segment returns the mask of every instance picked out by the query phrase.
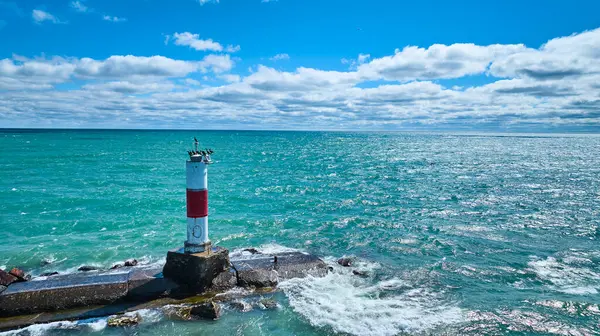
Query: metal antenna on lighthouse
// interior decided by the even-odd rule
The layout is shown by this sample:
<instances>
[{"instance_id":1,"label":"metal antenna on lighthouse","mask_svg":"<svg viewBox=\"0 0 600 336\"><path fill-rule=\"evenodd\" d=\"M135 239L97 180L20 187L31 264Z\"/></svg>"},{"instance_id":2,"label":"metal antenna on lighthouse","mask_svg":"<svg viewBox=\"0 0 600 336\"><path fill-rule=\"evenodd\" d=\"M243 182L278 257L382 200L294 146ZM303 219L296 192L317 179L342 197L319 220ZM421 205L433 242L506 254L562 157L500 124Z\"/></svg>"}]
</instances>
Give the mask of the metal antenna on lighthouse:
<instances>
[{"instance_id":1,"label":"metal antenna on lighthouse","mask_svg":"<svg viewBox=\"0 0 600 336\"><path fill-rule=\"evenodd\" d=\"M198 152L198 147L199 143L196 137L194 137L195 151L196 152Z\"/></svg>"}]
</instances>

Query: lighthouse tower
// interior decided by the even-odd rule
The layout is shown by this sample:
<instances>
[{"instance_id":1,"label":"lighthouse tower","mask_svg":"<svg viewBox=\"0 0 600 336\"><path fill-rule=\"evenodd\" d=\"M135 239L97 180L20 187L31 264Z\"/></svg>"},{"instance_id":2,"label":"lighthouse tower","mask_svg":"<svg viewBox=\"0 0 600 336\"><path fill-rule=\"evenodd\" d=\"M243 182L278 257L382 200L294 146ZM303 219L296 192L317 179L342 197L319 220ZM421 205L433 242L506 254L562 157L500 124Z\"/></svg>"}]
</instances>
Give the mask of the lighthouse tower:
<instances>
[{"instance_id":1,"label":"lighthouse tower","mask_svg":"<svg viewBox=\"0 0 600 336\"><path fill-rule=\"evenodd\" d=\"M184 246L185 253L196 253L210 251L211 243L208 236L208 165L211 164L210 158L210 154L205 152L202 153L198 151L198 142L195 138L195 150L190 153L190 160L186 162L186 186L187 222L187 239Z\"/></svg>"},{"instance_id":2,"label":"lighthouse tower","mask_svg":"<svg viewBox=\"0 0 600 336\"><path fill-rule=\"evenodd\" d=\"M195 137L194 150L188 152L190 159L186 163L187 238L183 247L168 251L166 261L163 270L163 276L178 283L194 293L200 293L215 286L215 281L235 282L235 276L230 271L229 253L227 249L217 246L211 246L208 233L208 181L207 177L208 167L212 162L209 157L213 152L209 149L205 151L199 151L198 142Z\"/></svg>"}]
</instances>

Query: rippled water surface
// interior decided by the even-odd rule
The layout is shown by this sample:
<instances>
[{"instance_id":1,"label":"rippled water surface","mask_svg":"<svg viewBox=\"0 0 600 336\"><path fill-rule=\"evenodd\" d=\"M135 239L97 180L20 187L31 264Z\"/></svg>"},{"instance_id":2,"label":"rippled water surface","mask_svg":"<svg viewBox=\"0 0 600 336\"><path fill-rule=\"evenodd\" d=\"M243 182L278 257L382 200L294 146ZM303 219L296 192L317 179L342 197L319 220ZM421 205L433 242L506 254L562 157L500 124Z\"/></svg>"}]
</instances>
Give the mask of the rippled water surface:
<instances>
[{"instance_id":1,"label":"rippled water surface","mask_svg":"<svg viewBox=\"0 0 600 336\"><path fill-rule=\"evenodd\" d=\"M193 136L216 151L209 171L210 239L230 249L255 246L273 250L291 248L315 253L327 259L335 269L326 278L293 280L280 284L284 291L273 296L281 304L278 310L261 310L254 301L255 309L245 314L226 307L223 318L214 322L174 322L164 319L158 311L143 311L144 324L128 330L106 328L104 319L37 326L12 333L22 335L38 334L249 335L395 335L402 334L461 335L600 335L600 136L493 136L381 133L106 131L4 131L0 133L0 267L20 266L35 275L48 271L72 272L82 265L108 266L133 256L144 263L161 263L168 249L182 245L185 234L185 158ZM343 255L358 258L357 268L369 276L359 277L334 262Z\"/></svg>"}]
</instances>

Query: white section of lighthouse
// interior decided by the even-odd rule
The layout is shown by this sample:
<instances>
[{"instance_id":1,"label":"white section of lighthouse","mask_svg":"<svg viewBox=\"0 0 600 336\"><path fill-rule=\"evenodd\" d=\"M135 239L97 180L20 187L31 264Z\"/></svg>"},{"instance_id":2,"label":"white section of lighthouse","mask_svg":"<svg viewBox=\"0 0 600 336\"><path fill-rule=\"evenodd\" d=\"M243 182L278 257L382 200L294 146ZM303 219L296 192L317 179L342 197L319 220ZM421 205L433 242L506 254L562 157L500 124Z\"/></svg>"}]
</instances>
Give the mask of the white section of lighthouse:
<instances>
[{"instance_id":1,"label":"white section of lighthouse","mask_svg":"<svg viewBox=\"0 0 600 336\"><path fill-rule=\"evenodd\" d=\"M195 150L188 153L190 156L190 160L186 162L186 187L187 223L187 238L184 249L186 253L197 253L210 251L211 244L208 235L208 165L211 163L210 158L211 150L203 151L198 151L198 141L195 139Z\"/></svg>"}]
</instances>

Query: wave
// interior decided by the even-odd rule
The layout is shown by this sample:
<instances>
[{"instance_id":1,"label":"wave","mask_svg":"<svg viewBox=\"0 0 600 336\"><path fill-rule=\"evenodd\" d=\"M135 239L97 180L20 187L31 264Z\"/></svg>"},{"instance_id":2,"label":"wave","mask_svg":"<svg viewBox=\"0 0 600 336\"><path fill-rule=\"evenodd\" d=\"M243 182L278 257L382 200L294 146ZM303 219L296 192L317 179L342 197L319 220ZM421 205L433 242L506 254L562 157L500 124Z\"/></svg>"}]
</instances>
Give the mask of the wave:
<instances>
[{"instance_id":1,"label":"wave","mask_svg":"<svg viewBox=\"0 0 600 336\"><path fill-rule=\"evenodd\" d=\"M340 267L331 257L326 262L334 269L328 275L322 278L310 277L283 281L280 285L289 300L291 307L309 321L314 326L334 329L332 331L356 335L396 335L403 332L418 332L463 321L465 317L463 310L444 300L443 294L426 287L421 287L402 279L397 278L375 281L373 275L380 265L363 261L353 264L357 267L350 268ZM369 276L365 278L352 274L356 270Z\"/></svg>"}]
</instances>

